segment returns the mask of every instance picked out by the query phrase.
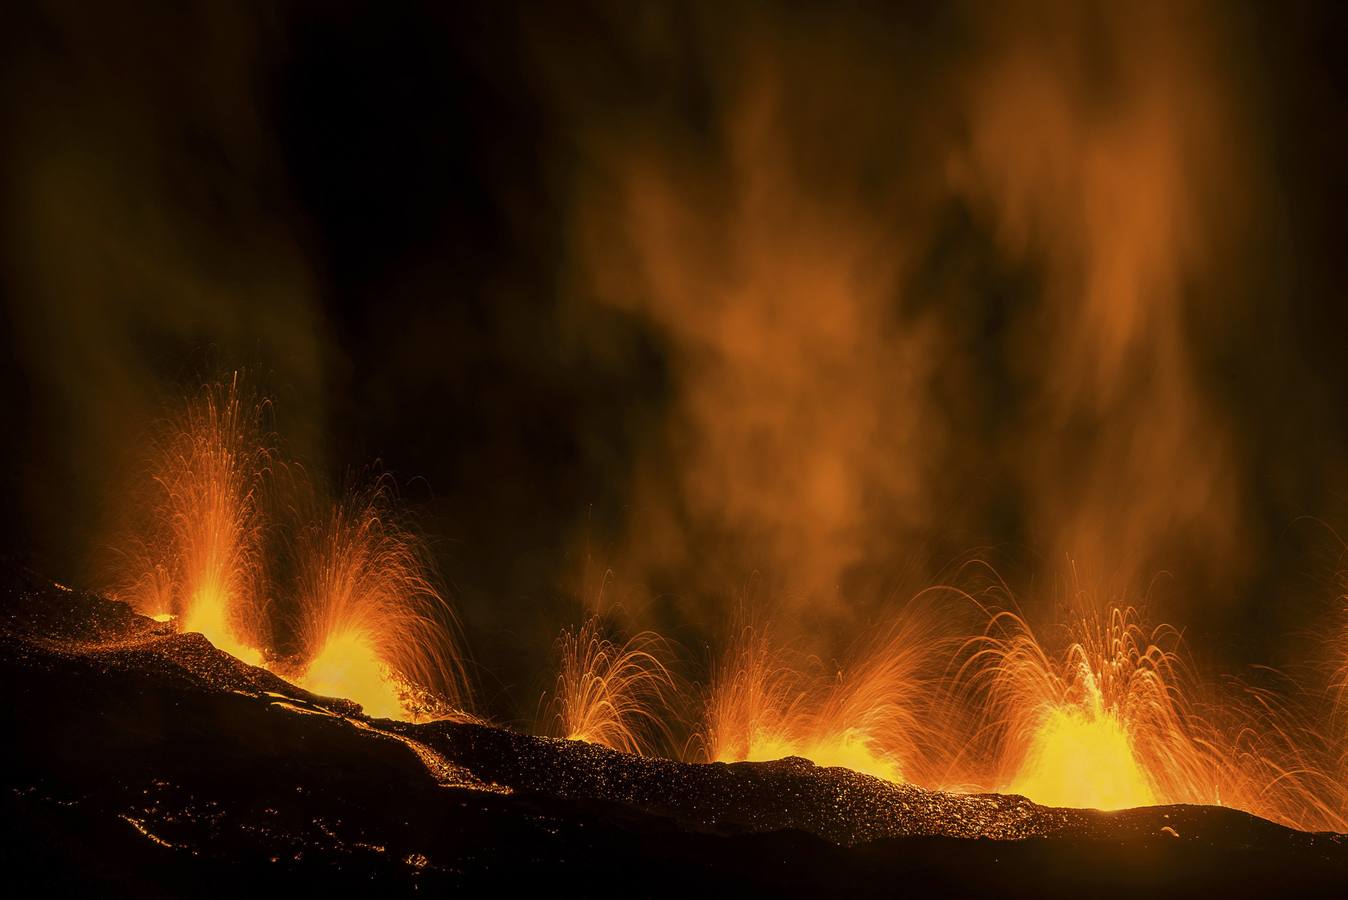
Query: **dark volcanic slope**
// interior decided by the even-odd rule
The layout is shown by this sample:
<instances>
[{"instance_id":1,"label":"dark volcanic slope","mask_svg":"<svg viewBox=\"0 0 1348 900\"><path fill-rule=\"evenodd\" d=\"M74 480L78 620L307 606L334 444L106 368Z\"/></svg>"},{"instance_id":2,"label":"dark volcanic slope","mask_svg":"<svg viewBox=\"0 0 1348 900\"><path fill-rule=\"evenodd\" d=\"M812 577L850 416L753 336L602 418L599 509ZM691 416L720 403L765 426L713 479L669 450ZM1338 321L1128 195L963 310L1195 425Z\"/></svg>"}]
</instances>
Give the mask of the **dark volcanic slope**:
<instances>
[{"instance_id":1,"label":"dark volcanic slope","mask_svg":"<svg viewBox=\"0 0 1348 900\"><path fill-rule=\"evenodd\" d=\"M1236 896L1319 889L1332 894L1348 883L1348 842L1342 836L1302 834L1232 810L1173 806L1111 814L1047 809L1017 797L940 795L794 759L769 764L695 765L630 757L583 744L534 738L484 726L443 722L420 726L368 720L351 704L316 697L215 650L198 635L178 635L116 603L15 575L3 589L0 652L10 763L5 769L3 865L11 882L56 891L145 896L252 894L264 888L349 894L540 887L553 894L717 894L750 890L792 895L852 893L1037 896L1068 889L1102 895L1215 893Z\"/></svg>"}]
</instances>

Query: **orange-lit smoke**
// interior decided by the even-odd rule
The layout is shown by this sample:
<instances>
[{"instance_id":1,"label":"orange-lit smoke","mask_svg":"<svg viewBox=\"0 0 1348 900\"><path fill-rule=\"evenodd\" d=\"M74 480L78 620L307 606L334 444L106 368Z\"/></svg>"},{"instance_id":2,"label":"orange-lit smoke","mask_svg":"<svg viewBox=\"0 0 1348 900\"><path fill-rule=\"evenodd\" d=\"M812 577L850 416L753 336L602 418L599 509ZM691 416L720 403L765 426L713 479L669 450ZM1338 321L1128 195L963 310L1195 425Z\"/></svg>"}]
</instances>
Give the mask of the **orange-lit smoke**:
<instances>
[{"instance_id":1,"label":"orange-lit smoke","mask_svg":"<svg viewBox=\"0 0 1348 900\"><path fill-rule=\"evenodd\" d=\"M634 315L658 331L669 347L674 395L668 418L650 433L634 477L631 530L623 552L627 575L662 569L691 573L685 588L722 590L754 568L788 589L794 612L833 616L839 577L864 558L879 533L869 500L882 498L894 537L928 516L922 478L941 427L929 404L933 333L928 317L902 314L897 303L913 247L893 221L898 199L843 173L881 169L894 136L885 120L858 123L834 105L829 72L850 65L838 44L783 41L780 46L745 45L743 75L716 97L722 115L713 146L702 148L639 128L587 134L595 179L582 185L575 232L585 299ZM776 64L772 52L799 52L814 65L787 72ZM883 136L874 147L866 142L872 130ZM702 615L704 626L720 619L713 613Z\"/></svg>"},{"instance_id":2,"label":"orange-lit smoke","mask_svg":"<svg viewBox=\"0 0 1348 900\"><path fill-rule=\"evenodd\" d=\"M140 573L123 593L141 613L158 617L172 613L183 632L200 632L217 647L255 665L263 662L259 648L268 645L261 545L263 521L261 498L262 480L271 460L261 426L262 407L244 398L237 374L228 384L207 386L188 402L157 448L154 479L155 497L146 517L150 524L138 543L140 549L131 556Z\"/></svg>"},{"instance_id":3,"label":"orange-lit smoke","mask_svg":"<svg viewBox=\"0 0 1348 900\"><path fill-rule=\"evenodd\" d=\"M1012 535L1052 559L1075 558L1085 571L1133 585L1164 568L1208 587L1238 584L1249 530L1247 465L1202 353L1228 337L1224 259L1247 250L1243 228L1263 195L1235 77L1222 63L1228 48L1218 9L1211 21L1173 5L1063 5L1047 16L1035 4L1012 4L964 25L951 62L938 73L865 33L865 18L835 27L803 13L721 32L717 22L692 24L734 48L735 67L700 70L707 132L681 128L680 109L586 115L582 89L562 87L564 110L575 110L586 165L577 168L572 303L579 332L592 305L634 317L657 333L668 353L671 393L667 418L647 435L633 477L627 534L612 563L625 578L692 572L682 590L721 598L751 570L778 587L782 625L823 653L885 602L874 584L928 583L953 554ZM720 616L684 603L705 627ZM558 65L556 84L574 86L574 77Z\"/></svg>"},{"instance_id":4,"label":"orange-lit smoke","mask_svg":"<svg viewBox=\"0 0 1348 900\"><path fill-rule=\"evenodd\" d=\"M469 693L461 652L455 641L456 623L447 605L432 583L427 555L419 539L396 521L386 489L381 485L369 492L357 493L333 505L328 514L306 526L298 541L298 599L300 604L301 686L318 694L353 699L371 716L414 720L430 716L458 714L466 707Z\"/></svg>"},{"instance_id":5,"label":"orange-lit smoke","mask_svg":"<svg viewBox=\"0 0 1348 900\"><path fill-rule=\"evenodd\" d=\"M1220 343L1233 285L1225 280L1223 260L1242 252L1242 229L1260 188L1243 142L1236 92L1221 64L1224 34L1218 9L1201 16L1186 4L1064 4L1051 16L1036 16L1015 5L994 19L995 49L964 79L970 141L952 156L951 188L990 221L1003 256L1036 267L1042 281L1040 301L1013 323L1010 338L1016 377L1023 379L1033 412L1019 424L1012 452L1019 461L1033 526L1047 558L1073 558L1086 571L1135 581L1165 567L1228 584L1242 573L1245 504L1243 474L1226 415L1204 388L1198 342Z\"/></svg>"},{"instance_id":6,"label":"orange-lit smoke","mask_svg":"<svg viewBox=\"0 0 1348 900\"><path fill-rule=\"evenodd\" d=\"M666 649L663 640L651 632L642 632L618 645L602 635L602 622L594 616L576 631L565 630L558 640L560 667L552 703L555 730L561 737L593 743L628 753L645 754L671 742L668 720L674 699L675 683L660 657Z\"/></svg>"}]
</instances>

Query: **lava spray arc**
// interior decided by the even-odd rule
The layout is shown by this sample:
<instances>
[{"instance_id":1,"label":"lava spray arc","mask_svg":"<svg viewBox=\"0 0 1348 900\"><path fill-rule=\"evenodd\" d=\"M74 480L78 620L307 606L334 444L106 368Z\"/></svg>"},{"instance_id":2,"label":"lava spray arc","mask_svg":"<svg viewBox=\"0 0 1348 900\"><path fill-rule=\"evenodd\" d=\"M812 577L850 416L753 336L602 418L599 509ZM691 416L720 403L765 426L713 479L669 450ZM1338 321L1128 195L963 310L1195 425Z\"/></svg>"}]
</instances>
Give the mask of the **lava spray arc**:
<instances>
[{"instance_id":1,"label":"lava spray arc","mask_svg":"<svg viewBox=\"0 0 1348 900\"><path fill-rule=\"evenodd\" d=\"M414 720L461 715L471 698L462 653L455 638L458 628L451 610L434 585L427 552L420 539L395 519L388 483L381 481L372 490L354 492L304 529L298 542L299 632L304 662L298 683L316 694L354 699L370 716Z\"/></svg>"},{"instance_id":2,"label":"lava spray arc","mask_svg":"<svg viewBox=\"0 0 1348 900\"><path fill-rule=\"evenodd\" d=\"M264 513L260 495L273 458L262 424L266 403L249 401L237 372L227 383L205 385L168 426L155 448L154 499L148 512L149 525L132 555L138 572L123 592L137 609L156 618L176 617L180 631L201 633L216 646L251 664L262 664L260 648L268 644L262 546Z\"/></svg>"},{"instance_id":3,"label":"lava spray arc","mask_svg":"<svg viewBox=\"0 0 1348 900\"><path fill-rule=\"evenodd\" d=\"M1027 622L1011 611L996 613L968 663L987 684L987 702L1000 732L1002 761L998 768L1008 790L1049 805L1115 809L1155 804L1163 796L1161 779L1189 783L1203 774L1203 757L1190 736L1176 681L1177 655L1160 645L1174 632L1164 627L1149 634L1143 632L1135 609L1112 607L1101 617L1087 610L1067 629L1068 641L1060 657L1051 657Z\"/></svg>"},{"instance_id":4,"label":"lava spray arc","mask_svg":"<svg viewBox=\"0 0 1348 900\"><path fill-rule=\"evenodd\" d=\"M666 718L677 690L673 677L659 657L668 650L666 642L654 632L644 631L619 644L603 635L603 622L594 616L577 629L563 631L557 642L560 665L551 706L553 731L563 737L601 745L616 750L641 755L649 754L672 741Z\"/></svg>"},{"instance_id":5,"label":"lava spray arc","mask_svg":"<svg viewBox=\"0 0 1348 900\"><path fill-rule=\"evenodd\" d=\"M916 616L902 619L880 638L854 652L852 664L828 679L810 671L809 663L795 659L787 649L773 645L768 627L742 626L715 672L706 711L704 741L708 758L719 761L761 761L796 755L824 766L841 766L895 782L903 782L924 766L934 723L932 668L941 644Z\"/></svg>"},{"instance_id":6,"label":"lava spray arc","mask_svg":"<svg viewBox=\"0 0 1348 900\"><path fill-rule=\"evenodd\" d=\"M1199 803L1239 808L1296 827L1343 828L1342 798L1317 747L1324 743L1323 733L1277 699L1290 693L1250 688L1233 679L1225 690L1202 682L1183 651L1180 633L1168 624L1149 628L1138 608L1100 601L1077 589L1057 642L1043 642L1025 619L1011 609L992 612L984 635L967 641L954 683L957 699L978 721L967 764L991 766L982 783L987 789L1022 794L1043 805L1116 809L1158 804Z\"/></svg>"},{"instance_id":7,"label":"lava spray arc","mask_svg":"<svg viewBox=\"0 0 1348 900\"><path fill-rule=\"evenodd\" d=\"M706 709L703 739L708 760L725 762L770 760L793 754L794 737L805 714L802 709L808 700L803 674L789 664L786 652L770 643L768 628L745 625L738 630L713 674Z\"/></svg>"}]
</instances>

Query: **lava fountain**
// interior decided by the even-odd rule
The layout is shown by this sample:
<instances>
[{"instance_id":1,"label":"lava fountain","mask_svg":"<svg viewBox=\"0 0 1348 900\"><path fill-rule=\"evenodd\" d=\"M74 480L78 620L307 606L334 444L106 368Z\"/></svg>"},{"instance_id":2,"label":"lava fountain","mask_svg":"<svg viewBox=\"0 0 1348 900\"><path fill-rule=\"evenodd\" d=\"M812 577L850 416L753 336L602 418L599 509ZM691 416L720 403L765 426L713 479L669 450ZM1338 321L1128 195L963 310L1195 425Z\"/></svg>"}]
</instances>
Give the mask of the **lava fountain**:
<instances>
[{"instance_id":1,"label":"lava fountain","mask_svg":"<svg viewBox=\"0 0 1348 900\"><path fill-rule=\"evenodd\" d=\"M961 673L986 682L988 709L1001 740L1000 787L1047 805L1117 809L1167 802L1214 801L1221 778L1219 755L1203 721L1189 712L1180 688L1185 679L1177 651L1179 634L1167 625L1146 631L1136 609L1111 606L1101 613L1086 604L1066 629L1067 640L1061 654L1052 657L1027 623L1012 611L995 613L984 636L969 643L976 648Z\"/></svg>"},{"instance_id":2,"label":"lava fountain","mask_svg":"<svg viewBox=\"0 0 1348 900\"><path fill-rule=\"evenodd\" d=\"M393 519L387 488L380 484L374 490L349 497L302 531L297 562L300 610L299 634L304 661L297 683L316 694L353 699L374 717L416 720L459 713L467 704L469 693L461 654L453 637L457 629L450 609L431 581L428 559L420 540Z\"/></svg>"},{"instance_id":3,"label":"lava fountain","mask_svg":"<svg viewBox=\"0 0 1348 900\"><path fill-rule=\"evenodd\" d=\"M673 677L657 655L667 648L663 639L651 631L641 632L619 645L602 635L600 619L593 617L577 630L564 630L557 643L561 663L552 704L555 732L568 739L585 741L628 753L642 755L652 752L660 740L669 743L670 733L661 712L667 710L675 689Z\"/></svg>"},{"instance_id":4,"label":"lava fountain","mask_svg":"<svg viewBox=\"0 0 1348 900\"><path fill-rule=\"evenodd\" d=\"M905 782L905 773L922 758L926 736L931 733L928 666L938 645L926 631L907 620L855 655L856 664L827 679L809 672L809 667L794 663L786 651L772 646L768 629L743 628L713 676L704 739L709 759L720 761L763 761L798 755L823 766L840 766L895 782Z\"/></svg>"},{"instance_id":5,"label":"lava fountain","mask_svg":"<svg viewBox=\"0 0 1348 900\"><path fill-rule=\"evenodd\" d=\"M150 513L151 524L139 555L142 571L125 593L137 609L157 619L176 618L181 631L202 633L214 645L255 666L263 661L258 647L265 643L261 542L263 521L260 499L261 483L271 461L261 425L263 405L244 401L237 373L227 385L207 385L189 403L161 441L153 479L158 491Z\"/></svg>"},{"instance_id":6,"label":"lava fountain","mask_svg":"<svg viewBox=\"0 0 1348 900\"><path fill-rule=\"evenodd\" d=\"M708 758L713 761L765 761L798 754L795 740L807 698L804 676L789 664L785 652L771 644L767 629L744 626L727 649L713 675L707 702L704 741Z\"/></svg>"}]
</instances>

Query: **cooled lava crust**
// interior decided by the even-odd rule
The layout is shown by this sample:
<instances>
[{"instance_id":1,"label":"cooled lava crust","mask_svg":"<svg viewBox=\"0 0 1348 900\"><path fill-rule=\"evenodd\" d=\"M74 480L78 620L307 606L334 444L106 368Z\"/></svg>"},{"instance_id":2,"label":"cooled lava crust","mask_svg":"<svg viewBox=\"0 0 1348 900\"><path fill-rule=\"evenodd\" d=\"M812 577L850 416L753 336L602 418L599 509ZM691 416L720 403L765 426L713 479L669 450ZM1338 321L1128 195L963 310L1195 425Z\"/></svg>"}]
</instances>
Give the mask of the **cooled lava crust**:
<instances>
[{"instance_id":1,"label":"cooled lava crust","mask_svg":"<svg viewBox=\"0 0 1348 900\"><path fill-rule=\"evenodd\" d=\"M21 893L140 897L269 895L279 891L368 896L544 891L550 895L711 896L748 892L815 897L846 895L927 896L1281 896L1348 891L1348 836L1294 831L1244 813L1215 807L1169 806L1110 813L1044 808L1018 796L939 794L793 758L771 763L692 764L631 756L576 742L533 737L486 725L445 721L418 725L367 718L349 701L318 697L213 648L205 639L137 615L122 603L57 586L26 572L10 569L0 585L0 647L9 760L4 767L4 878Z\"/></svg>"}]
</instances>

